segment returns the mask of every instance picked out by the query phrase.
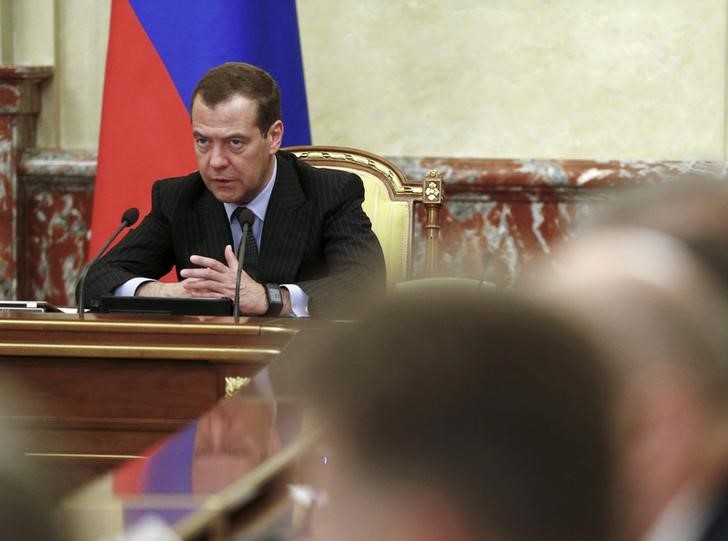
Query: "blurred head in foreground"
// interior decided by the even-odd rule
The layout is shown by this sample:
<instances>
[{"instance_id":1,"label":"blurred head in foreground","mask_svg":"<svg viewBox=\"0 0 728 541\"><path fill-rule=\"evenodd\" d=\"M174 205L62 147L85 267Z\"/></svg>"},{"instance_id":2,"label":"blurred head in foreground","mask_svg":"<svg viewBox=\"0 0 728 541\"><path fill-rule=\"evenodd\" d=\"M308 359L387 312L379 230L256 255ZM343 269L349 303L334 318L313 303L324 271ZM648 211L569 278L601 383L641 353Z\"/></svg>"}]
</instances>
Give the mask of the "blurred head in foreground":
<instances>
[{"instance_id":1,"label":"blurred head in foreground","mask_svg":"<svg viewBox=\"0 0 728 541\"><path fill-rule=\"evenodd\" d=\"M395 295L343 336L339 335L329 352L308 365L303 382L331 432L329 504L323 513L333 518L331 538L358 540L421 540L576 541L608 539L609 483L612 476L608 423L609 387L596 350L572 323L522 298L493 292L475 293L469 289L418 289Z\"/></svg>"},{"instance_id":2,"label":"blurred head in foreground","mask_svg":"<svg viewBox=\"0 0 728 541\"><path fill-rule=\"evenodd\" d=\"M706 535L721 525L715 522L718 502L728 494L728 370L725 330L728 323L724 302L712 277L685 246L666 234L647 229L604 227L569 243L558 256L562 273L558 276L543 277L539 287L554 303L590 325L608 355L618 389L615 413L621 459L618 494L620 539L714 539ZM728 528L728 514L724 514L722 528Z\"/></svg>"},{"instance_id":3,"label":"blurred head in foreground","mask_svg":"<svg viewBox=\"0 0 728 541\"><path fill-rule=\"evenodd\" d=\"M660 231L684 243L708 270L712 272L723 288L728 291L728 180L695 175L685 175L677 179L656 185L625 190L615 204L609 207L607 212L597 214L592 224L595 228L614 227L635 227Z\"/></svg>"}]
</instances>

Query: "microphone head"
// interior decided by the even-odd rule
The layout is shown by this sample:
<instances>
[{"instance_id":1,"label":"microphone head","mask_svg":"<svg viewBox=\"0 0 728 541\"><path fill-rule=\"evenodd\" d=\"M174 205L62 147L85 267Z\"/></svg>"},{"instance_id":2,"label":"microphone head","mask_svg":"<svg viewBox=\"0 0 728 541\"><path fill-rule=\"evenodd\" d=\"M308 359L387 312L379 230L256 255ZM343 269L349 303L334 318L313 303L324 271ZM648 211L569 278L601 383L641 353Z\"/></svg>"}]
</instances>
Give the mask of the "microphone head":
<instances>
[{"instance_id":1,"label":"microphone head","mask_svg":"<svg viewBox=\"0 0 728 541\"><path fill-rule=\"evenodd\" d=\"M249 208L245 207L238 207L235 212L237 219L241 225L241 226L246 223L251 227L255 220L255 215Z\"/></svg>"},{"instance_id":2,"label":"microphone head","mask_svg":"<svg viewBox=\"0 0 728 541\"><path fill-rule=\"evenodd\" d=\"M138 220L139 216L139 212L138 208L129 208L123 214L121 222L126 225L126 227L132 226Z\"/></svg>"}]
</instances>

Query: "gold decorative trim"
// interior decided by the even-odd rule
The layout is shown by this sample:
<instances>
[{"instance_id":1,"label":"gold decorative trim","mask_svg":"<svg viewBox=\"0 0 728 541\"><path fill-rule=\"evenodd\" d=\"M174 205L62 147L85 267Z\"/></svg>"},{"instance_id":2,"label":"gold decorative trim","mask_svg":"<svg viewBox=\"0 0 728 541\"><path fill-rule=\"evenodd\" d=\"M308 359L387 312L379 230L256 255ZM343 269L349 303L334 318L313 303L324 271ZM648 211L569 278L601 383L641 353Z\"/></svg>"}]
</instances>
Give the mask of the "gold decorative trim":
<instances>
[{"instance_id":1,"label":"gold decorative trim","mask_svg":"<svg viewBox=\"0 0 728 541\"><path fill-rule=\"evenodd\" d=\"M303 160L317 163L323 166L338 166L359 168L381 177L385 177L388 181L388 188L394 196L404 196L416 198L422 194L422 187L418 184L409 184L405 175L392 163L378 156L360 150L343 147L328 147L304 146L283 149L292 153Z\"/></svg>"},{"instance_id":2,"label":"gold decorative trim","mask_svg":"<svg viewBox=\"0 0 728 541\"><path fill-rule=\"evenodd\" d=\"M129 460L143 458L141 455L118 455L96 454L70 453L41 453L27 452L23 454L28 457L37 458L45 458L82 459L86 460L90 459L101 460L111 460L115 461L124 460Z\"/></svg>"},{"instance_id":3,"label":"gold decorative trim","mask_svg":"<svg viewBox=\"0 0 728 541\"><path fill-rule=\"evenodd\" d=\"M144 345L140 346L128 345L46 344L14 343L0 342L0 354L3 355L71 357L110 357L136 359L170 359L233 362L246 361L265 362L280 353L280 349L272 348L259 348L243 347L239 348L223 347L185 347Z\"/></svg>"},{"instance_id":4,"label":"gold decorative trim","mask_svg":"<svg viewBox=\"0 0 728 541\"><path fill-rule=\"evenodd\" d=\"M225 384L225 396L229 397L236 393L236 392L250 384L251 380L251 377L232 376L228 376L224 378Z\"/></svg>"},{"instance_id":5,"label":"gold decorative trim","mask_svg":"<svg viewBox=\"0 0 728 541\"><path fill-rule=\"evenodd\" d=\"M425 246L425 274L428 278L437 275L439 262L440 209L441 210L443 199L443 179L441 173L435 169L429 171L425 176L422 182L423 192L423 204L426 210L426 217L424 226Z\"/></svg>"},{"instance_id":6,"label":"gold decorative trim","mask_svg":"<svg viewBox=\"0 0 728 541\"><path fill-rule=\"evenodd\" d=\"M425 177L423 183L423 202L428 203L438 204L442 203L442 176L438 170L430 170Z\"/></svg>"}]
</instances>

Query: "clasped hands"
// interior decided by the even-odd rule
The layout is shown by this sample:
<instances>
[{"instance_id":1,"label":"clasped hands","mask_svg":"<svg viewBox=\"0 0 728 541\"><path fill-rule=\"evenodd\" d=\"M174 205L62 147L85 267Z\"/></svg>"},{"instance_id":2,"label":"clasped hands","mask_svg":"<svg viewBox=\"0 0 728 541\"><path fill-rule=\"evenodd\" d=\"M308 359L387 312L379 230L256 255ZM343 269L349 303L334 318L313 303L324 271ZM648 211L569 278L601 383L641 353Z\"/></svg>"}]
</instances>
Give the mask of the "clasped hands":
<instances>
[{"instance_id":1,"label":"clasped hands","mask_svg":"<svg viewBox=\"0 0 728 541\"><path fill-rule=\"evenodd\" d=\"M148 282L141 285L137 290L136 295L141 296L169 296L203 298L215 298L226 297L234 299L235 295L236 277L238 262L231 246L227 245L224 254L227 265L212 258L196 255L190 256L190 262L200 267L182 269L180 273L184 280L174 283ZM241 313L256 315L265 314L268 308L268 302L264 286L251 278L244 270L241 274L240 297L240 307Z\"/></svg>"}]
</instances>

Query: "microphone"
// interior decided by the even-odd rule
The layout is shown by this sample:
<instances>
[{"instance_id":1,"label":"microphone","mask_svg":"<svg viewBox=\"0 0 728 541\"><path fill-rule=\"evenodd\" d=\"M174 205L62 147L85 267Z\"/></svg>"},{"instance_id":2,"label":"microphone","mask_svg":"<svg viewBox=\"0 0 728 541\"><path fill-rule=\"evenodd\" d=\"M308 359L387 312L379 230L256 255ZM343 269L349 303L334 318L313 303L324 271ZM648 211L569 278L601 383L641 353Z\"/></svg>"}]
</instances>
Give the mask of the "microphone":
<instances>
[{"instance_id":1,"label":"microphone","mask_svg":"<svg viewBox=\"0 0 728 541\"><path fill-rule=\"evenodd\" d=\"M84 319L84 283L89 270L100 258L120 233L124 229L133 225L139 219L139 210L136 208L128 208L122 216L121 223L117 228L113 234L102 247L91 262L83 269L81 276L77 284L77 290L79 291L78 314L80 319Z\"/></svg>"},{"instance_id":2,"label":"microphone","mask_svg":"<svg viewBox=\"0 0 728 541\"><path fill-rule=\"evenodd\" d=\"M241 276L243 269L243 264L245 255L246 241L249 229L255 221L255 214L248 208L242 208L237 218L242 227L242 235L238 247L238 266L236 274L236 281L234 303L233 312L235 325L239 322L240 312L239 304L240 294Z\"/></svg>"}]
</instances>

